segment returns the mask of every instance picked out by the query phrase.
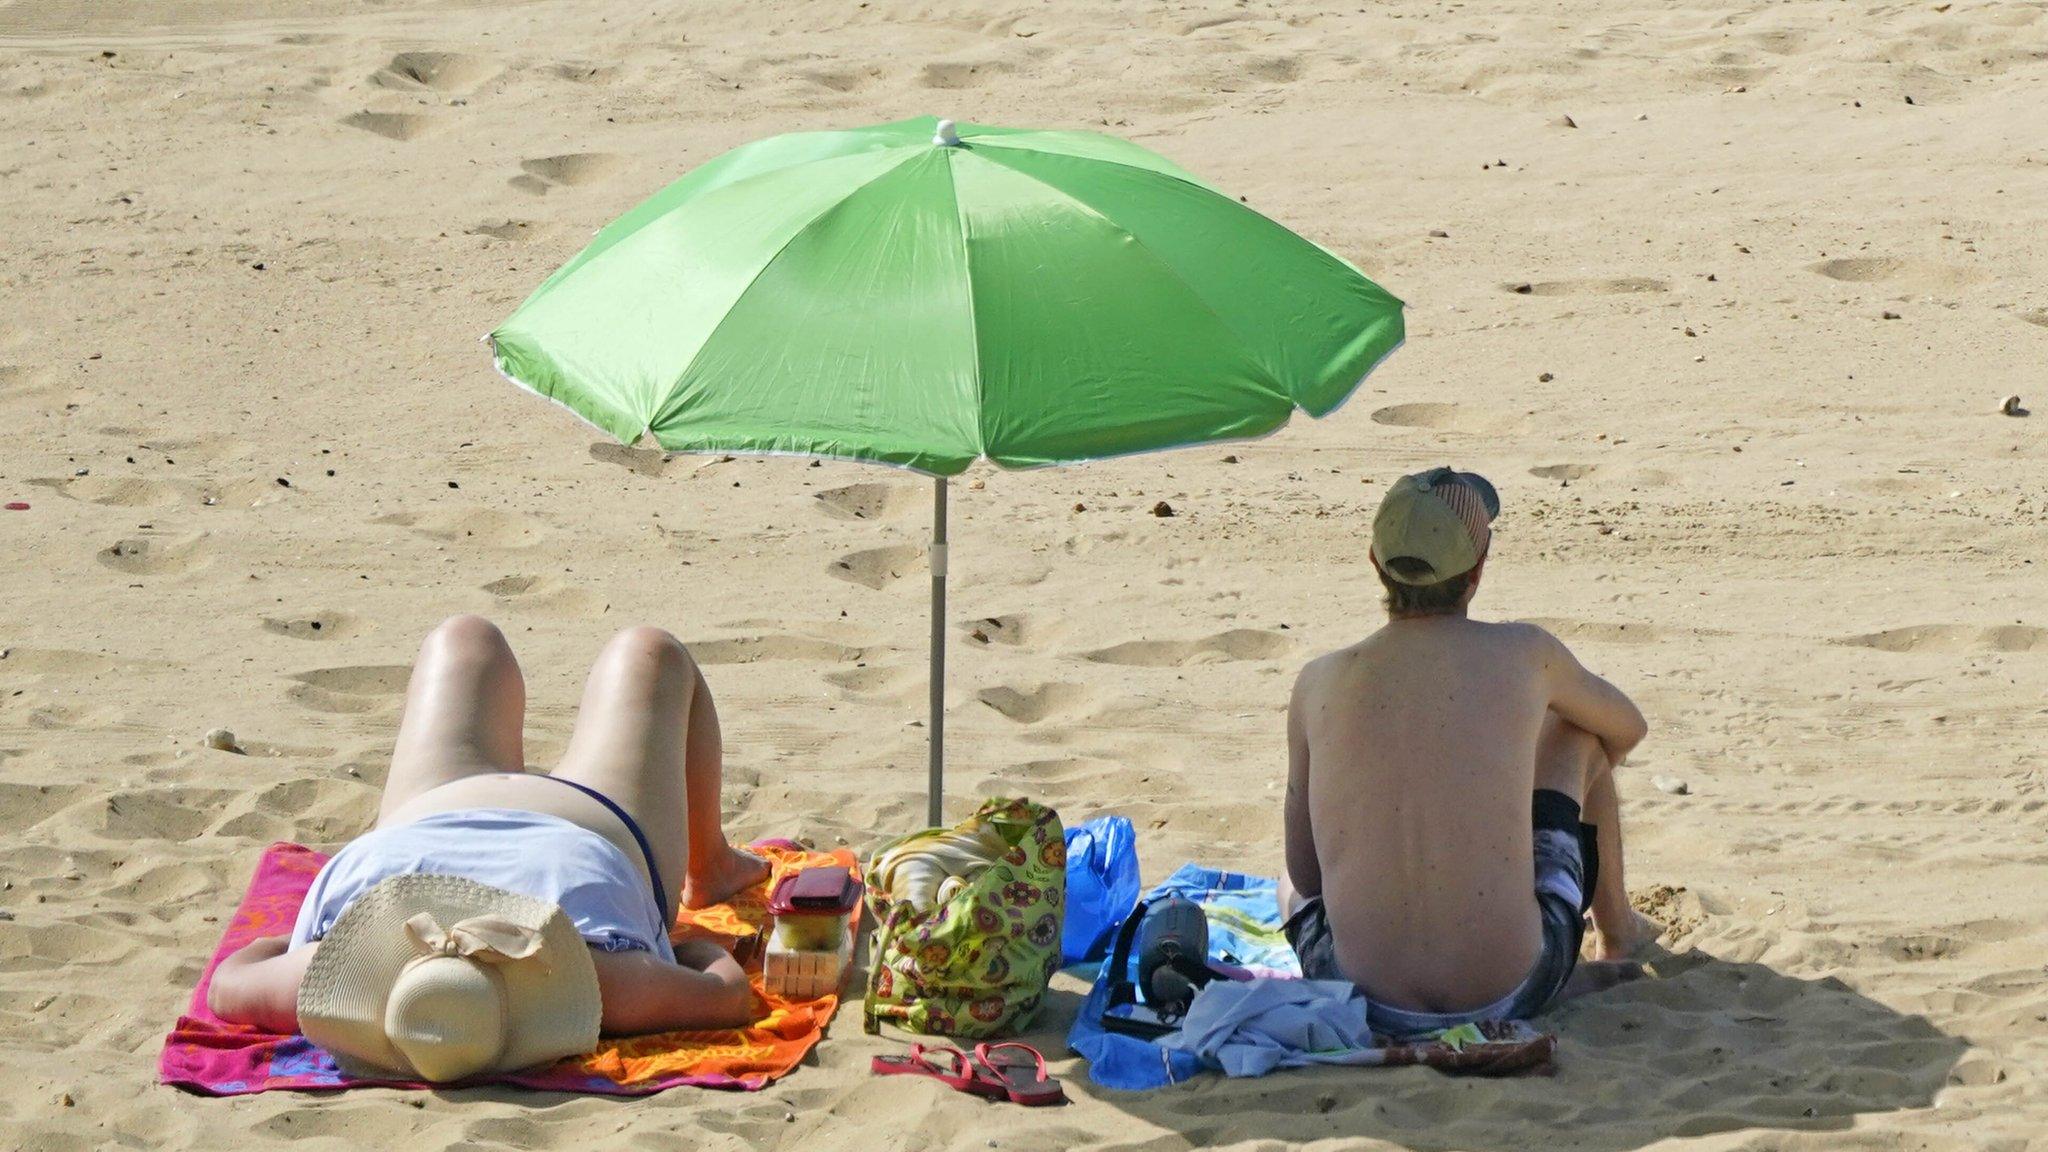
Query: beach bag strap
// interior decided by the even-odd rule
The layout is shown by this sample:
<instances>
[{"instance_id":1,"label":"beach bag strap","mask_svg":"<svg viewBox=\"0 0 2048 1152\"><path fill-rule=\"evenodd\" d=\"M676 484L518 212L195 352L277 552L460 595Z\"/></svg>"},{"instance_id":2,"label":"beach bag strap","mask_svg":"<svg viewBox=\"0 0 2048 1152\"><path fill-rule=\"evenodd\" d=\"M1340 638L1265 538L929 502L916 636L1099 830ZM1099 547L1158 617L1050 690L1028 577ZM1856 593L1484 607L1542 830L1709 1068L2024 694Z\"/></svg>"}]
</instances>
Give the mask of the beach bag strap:
<instances>
[{"instance_id":1,"label":"beach bag strap","mask_svg":"<svg viewBox=\"0 0 2048 1152\"><path fill-rule=\"evenodd\" d=\"M1136 1003L1138 998L1136 985L1129 977L1131 952L1136 936L1149 909L1155 900L1140 900L1124 920L1116 935L1106 970L1108 981L1108 996L1107 1007L1113 1008Z\"/></svg>"},{"instance_id":2,"label":"beach bag strap","mask_svg":"<svg viewBox=\"0 0 2048 1152\"><path fill-rule=\"evenodd\" d=\"M863 1029L866 1034L879 1034L881 1019L878 1009L882 1003L881 982L903 921L909 918L911 911L908 905L898 903L891 906L884 921L876 928L870 942L868 979L864 1000Z\"/></svg>"}]
</instances>

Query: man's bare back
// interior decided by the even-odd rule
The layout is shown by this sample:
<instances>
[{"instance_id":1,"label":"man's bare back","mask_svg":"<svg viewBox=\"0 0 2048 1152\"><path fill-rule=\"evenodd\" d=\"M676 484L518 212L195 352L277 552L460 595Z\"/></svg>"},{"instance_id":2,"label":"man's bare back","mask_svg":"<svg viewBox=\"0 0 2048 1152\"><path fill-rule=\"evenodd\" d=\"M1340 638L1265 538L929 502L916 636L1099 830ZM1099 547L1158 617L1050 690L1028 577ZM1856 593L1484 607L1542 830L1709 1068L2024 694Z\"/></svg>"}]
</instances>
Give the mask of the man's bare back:
<instances>
[{"instance_id":1,"label":"man's bare back","mask_svg":"<svg viewBox=\"0 0 2048 1152\"><path fill-rule=\"evenodd\" d=\"M1539 919L1531 884L1531 800L1537 781L1537 747L1551 712L1589 732L1604 732L1610 760L1640 740L1642 718L1619 692L1581 668L1562 644L1532 625L1485 623L1447 614L1394 621L1358 644L1311 662L1296 685L1290 729L1303 780L1290 780L1289 869L1298 893L1324 896L1341 967L1376 1000L1426 1011L1454 1012L1486 1004L1513 990L1528 973L1540 947ZM1582 799L1583 785L1567 789L1574 800Z\"/></svg>"},{"instance_id":2,"label":"man's bare back","mask_svg":"<svg viewBox=\"0 0 2048 1152\"><path fill-rule=\"evenodd\" d=\"M1371 557L1388 595L1389 624L1362 641L1309 663L1297 681L1290 708L1286 843L1291 940L1310 975L1340 976L1358 984L1393 1027L1419 1032L1433 1024L1422 1016L1535 1012L1564 992L1581 944L1583 906L1589 899L1601 957L1622 955L1654 934L1627 904L1612 770L1645 735L1645 720L1624 693L1582 667L1561 642L1533 625L1473 621L1465 614L1483 576L1499 496L1481 476L1436 468L1392 484L1374 523Z\"/></svg>"}]
</instances>

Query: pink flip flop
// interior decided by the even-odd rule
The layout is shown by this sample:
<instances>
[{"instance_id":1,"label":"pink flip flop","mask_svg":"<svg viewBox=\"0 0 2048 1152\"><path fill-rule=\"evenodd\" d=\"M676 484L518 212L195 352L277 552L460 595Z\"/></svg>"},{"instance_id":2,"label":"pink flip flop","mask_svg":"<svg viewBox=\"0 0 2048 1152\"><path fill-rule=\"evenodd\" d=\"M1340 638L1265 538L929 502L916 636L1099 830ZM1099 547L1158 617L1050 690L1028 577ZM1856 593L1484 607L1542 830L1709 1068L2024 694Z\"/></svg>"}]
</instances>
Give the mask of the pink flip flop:
<instances>
[{"instance_id":1,"label":"pink flip flop","mask_svg":"<svg viewBox=\"0 0 2048 1152\"><path fill-rule=\"evenodd\" d=\"M1005 1092L1004 1085L986 1078L966 1052L950 1046L927 1047L920 1043L913 1043L907 1056L878 1055L871 1058L871 1072L876 1075L912 1075L933 1079L957 1091L995 1099L1003 1099Z\"/></svg>"},{"instance_id":2,"label":"pink flip flop","mask_svg":"<svg viewBox=\"0 0 2048 1152\"><path fill-rule=\"evenodd\" d=\"M999 1091L999 1097L1021 1105L1035 1107L1066 1103L1062 1083L1048 1075L1046 1061L1039 1051L1026 1044L1012 1041L993 1044L981 1043L974 1048L973 1061L982 1077L992 1078Z\"/></svg>"}]
</instances>

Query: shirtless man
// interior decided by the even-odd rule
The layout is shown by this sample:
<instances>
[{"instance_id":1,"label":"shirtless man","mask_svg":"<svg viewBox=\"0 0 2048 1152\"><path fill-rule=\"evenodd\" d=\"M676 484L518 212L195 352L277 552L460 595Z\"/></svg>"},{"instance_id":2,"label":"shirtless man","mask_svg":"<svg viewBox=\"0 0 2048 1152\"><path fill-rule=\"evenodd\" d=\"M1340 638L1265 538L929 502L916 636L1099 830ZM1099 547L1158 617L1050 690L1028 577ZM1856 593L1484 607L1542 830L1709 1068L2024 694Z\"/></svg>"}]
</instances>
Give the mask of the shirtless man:
<instances>
[{"instance_id":1,"label":"shirtless man","mask_svg":"<svg viewBox=\"0 0 2048 1152\"><path fill-rule=\"evenodd\" d=\"M1611 985L1635 971L1619 960L1654 938L1660 927L1631 909L1624 884L1614 769L1647 733L1644 717L1620 690L1582 667L1562 643L1533 624L1474 622L1466 614L1483 572L1499 497L1484 478L1440 468L1399 479L1387 493L1373 525L1371 557L1387 593L1389 623L1357 644L1311 661L1297 680L1289 715L1290 770L1285 805L1288 935L1309 978L1348 979L1365 992L1374 1031L1404 1037L1481 1019L1526 1019L1565 995ZM1596 937L1592 961L1577 970L1588 905Z\"/></svg>"}]
</instances>

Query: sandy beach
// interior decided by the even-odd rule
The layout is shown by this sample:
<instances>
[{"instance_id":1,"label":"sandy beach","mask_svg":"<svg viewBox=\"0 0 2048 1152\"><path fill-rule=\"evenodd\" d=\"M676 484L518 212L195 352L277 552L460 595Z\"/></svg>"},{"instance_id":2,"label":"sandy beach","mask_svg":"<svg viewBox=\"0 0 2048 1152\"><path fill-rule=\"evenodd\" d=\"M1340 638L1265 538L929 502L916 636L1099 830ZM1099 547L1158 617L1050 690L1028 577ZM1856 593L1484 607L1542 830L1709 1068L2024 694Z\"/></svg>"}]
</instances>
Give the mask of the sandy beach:
<instances>
[{"instance_id":1,"label":"sandy beach","mask_svg":"<svg viewBox=\"0 0 2048 1152\"><path fill-rule=\"evenodd\" d=\"M0 630L0 1082L0 1147L405 1148L1181 1149L2048 1150L2048 707L2048 136L2048 3L1581 0L970 4L355 0L0 1L0 503ZM1091 1089L1061 1042L1084 986L1066 977L1028 1037L1053 1055L1077 1102L1030 1114L867 1071L899 1039L863 1037L856 1003L802 1070L759 1095L680 1090L637 1102L492 1090L200 1098L156 1085L156 1056L266 843L340 843L373 813L418 637L450 613L483 612L503 625L527 670L529 758L547 766L564 746L582 673L610 632L651 621L691 642L724 715L730 829L862 848L923 822L927 481L883 468L629 450L497 377L479 339L605 223L695 165L758 136L924 115L1110 131L1152 148L1351 260L1409 304L1408 341L1339 412L1260 441L1037 472L977 468L952 489L951 812L998 793L1135 820L1148 882L1186 861L1277 873L1287 686L1305 658L1355 640L1381 620L1365 534L1387 481L1439 461L1493 476L1505 503L1477 616L1538 620L1641 702L1653 733L1620 778L1636 902L1669 926L1654 979L1563 1008L1555 1075L1477 1082L1421 1070L1305 1072L1128 1095ZM238 733L244 757L202 746L212 727ZM2001 415L2010 393L2043 415Z\"/></svg>"}]
</instances>

